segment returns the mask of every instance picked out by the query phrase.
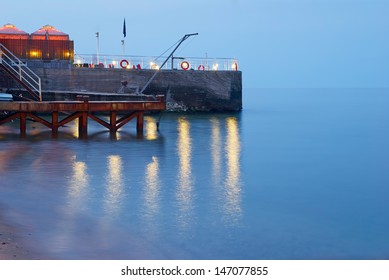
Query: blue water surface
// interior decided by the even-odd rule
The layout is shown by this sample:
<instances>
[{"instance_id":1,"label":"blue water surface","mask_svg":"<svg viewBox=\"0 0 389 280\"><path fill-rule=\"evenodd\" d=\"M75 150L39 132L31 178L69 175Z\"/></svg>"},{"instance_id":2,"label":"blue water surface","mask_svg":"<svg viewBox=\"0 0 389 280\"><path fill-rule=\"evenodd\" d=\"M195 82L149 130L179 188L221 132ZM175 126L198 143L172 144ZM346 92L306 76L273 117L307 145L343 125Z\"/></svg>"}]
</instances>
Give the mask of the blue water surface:
<instances>
[{"instance_id":1,"label":"blue water surface","mask_svg":"<svg viewBox=\"0 0 389 280\"><path fill-rule=\"evenodd\" d=\"M77 139L77 123L61 128L58 139L51 139L50 131L33 121L28 124L27 139L19 139L17 123L0 126L0 208L3 218L19 228L29 250L53 259L389 259L389 92L385 89L244 89L244 110L240 113L199 114L187 113L163 113L159 133L155 131L158 115L146 116L144 137L137 137L134 124L129 123L113 137L101 126L90 120L88 140Z\"/></svg>"}]
</instances>

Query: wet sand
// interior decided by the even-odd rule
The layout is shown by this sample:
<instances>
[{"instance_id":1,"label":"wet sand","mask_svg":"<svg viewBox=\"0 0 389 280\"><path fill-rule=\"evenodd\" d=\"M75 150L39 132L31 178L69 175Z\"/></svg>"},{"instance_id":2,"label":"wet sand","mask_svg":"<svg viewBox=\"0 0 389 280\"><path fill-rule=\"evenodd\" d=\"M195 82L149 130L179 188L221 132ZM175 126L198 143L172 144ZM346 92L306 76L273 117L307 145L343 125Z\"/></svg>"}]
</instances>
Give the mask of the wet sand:
<instances>
[{"instance_id":1,"label":"wet sand","mask_svg":"<svg viewBox=\"0 0 389 280\"><path fill-rule=\"evenodd\" d=\"M22 246L17 237L14 229L10 226L3 224L0 220L0 260L13 260L28 259L32 259L31 253L26 249Z\"/></svg>"},{"instance_id":2,"label":"wet sand","mask_svg":"<svg viewBox=\"0 0 389 280\"><path fill-rule=\"evenodd\" d=\"M11 225L5 221L3 217L0 214L0 260L27 260L48 259L42 257L39 253L33 252L26 248L24 244L29 244L26 242L32 242L29 239L30 234L25 232L21 229Z\"/></svg>"}]
</instances>

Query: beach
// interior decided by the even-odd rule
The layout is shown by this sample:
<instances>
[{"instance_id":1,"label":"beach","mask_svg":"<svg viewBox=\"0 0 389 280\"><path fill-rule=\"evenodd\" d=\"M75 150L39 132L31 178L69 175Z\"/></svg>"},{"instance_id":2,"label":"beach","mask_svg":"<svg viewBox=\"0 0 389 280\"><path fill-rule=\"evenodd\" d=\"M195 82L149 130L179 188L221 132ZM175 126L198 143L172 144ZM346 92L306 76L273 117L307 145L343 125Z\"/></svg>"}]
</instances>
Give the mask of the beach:
<instances>
[{"instance_id":1,"label":"beach","mask_svg":"<svg viewBox=\"0 0 389 280\"><path fill-rule=\"evenodd\" d=\"M0 215L0 260L27 260L36 259L35 255L23 246L23 241L21 235L23 235L17 228L13 227L8 224L4 222L3 218Z\"/></svg>"}]
</instances>

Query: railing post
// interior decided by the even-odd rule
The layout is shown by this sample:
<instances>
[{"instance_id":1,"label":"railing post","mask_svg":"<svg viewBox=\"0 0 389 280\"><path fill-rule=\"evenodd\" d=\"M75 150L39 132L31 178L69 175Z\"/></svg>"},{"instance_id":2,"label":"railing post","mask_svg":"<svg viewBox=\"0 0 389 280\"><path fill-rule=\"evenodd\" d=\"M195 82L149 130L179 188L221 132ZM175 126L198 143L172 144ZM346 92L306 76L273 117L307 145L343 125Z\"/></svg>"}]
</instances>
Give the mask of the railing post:
<instances>
[{"instance_id":1,"label":"railing post","mask_svg":"<svg viewBox=\"0 0 389 280\"><path fill-rule=\"evenodd\" d=\"M22 61L18 60L18 64L19 76L20 81L24 81L22 79L22 71L20 63Z\"/></svg>"},{"instance_id":2,"label":"railing post","mask_svg":"<svg viewBox=\"0 0 389 280\"><path fill-rule=\"evenodd\" d=\"M39 76L38 78L38 82L39 96L41 102L42 100L42 95L41 84L41 80Z\"/></svg>"}]
</instances>

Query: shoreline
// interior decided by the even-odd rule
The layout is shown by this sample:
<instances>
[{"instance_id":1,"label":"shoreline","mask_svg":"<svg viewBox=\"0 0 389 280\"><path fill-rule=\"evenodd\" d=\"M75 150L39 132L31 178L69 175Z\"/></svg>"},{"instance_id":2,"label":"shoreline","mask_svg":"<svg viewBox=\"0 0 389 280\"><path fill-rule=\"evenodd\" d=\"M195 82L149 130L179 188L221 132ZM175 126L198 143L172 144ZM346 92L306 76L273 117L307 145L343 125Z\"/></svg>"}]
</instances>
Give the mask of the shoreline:
<instances>
[{"instance_id":1,"label":"shoreline","mask_svg":"<svg viewBox=\"0 0 389 280\"><path fill-rule=\"evenodd\" d=\"M23 230L6 222L3 216L4 215L0 215L0 260L33 260L46 259L41 256L35 252L30 251L25 245L29 242L26 237L32 235L28 233L23 233Z\"/></svg>"},{"instance_id":2,"label":"shoreline","mask_svg":"<svg viewBox=\"0 0 389 280\"><path fill-rule=\"evenodd\" d=\"M23 245L19 242L19 238L17 236L16 230L10 226L5 224L0 219L0 260L22 260L33 259L30 251L23 247Z\"/></svg>"}]
</instances>

